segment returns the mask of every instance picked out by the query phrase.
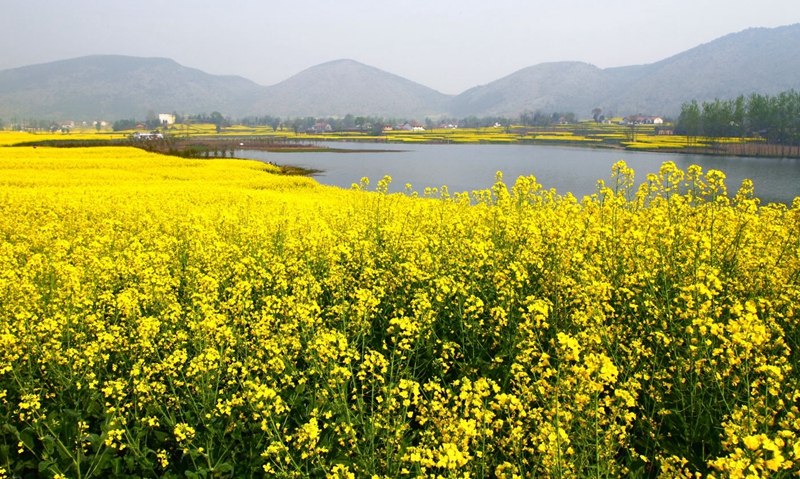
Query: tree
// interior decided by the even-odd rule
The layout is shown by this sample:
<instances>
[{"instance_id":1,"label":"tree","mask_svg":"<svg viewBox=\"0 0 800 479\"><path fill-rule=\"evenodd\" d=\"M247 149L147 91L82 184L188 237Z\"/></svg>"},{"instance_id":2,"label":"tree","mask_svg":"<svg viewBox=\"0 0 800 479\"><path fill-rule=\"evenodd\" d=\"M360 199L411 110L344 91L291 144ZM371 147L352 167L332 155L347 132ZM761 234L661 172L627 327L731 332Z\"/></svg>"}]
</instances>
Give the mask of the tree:
<instances>
[{"instance_id":1,"label":"tree","mask_svg":"<svg viewBox=\"0 0 800 479\"><path fill-rule=\"evenodd\" d=\"M360 129L361 131L366 123L366 119L363 117L359 116L354 119L354 123L356 127Z\"/></svg>"},{"instance_id":2,"label":"tree","mask_svg":"<svg viewBox=\"0 0 800 479\"><path fill-rule=\"evenodd\" d=\"M629 132L627 133L626 134L628 140L632 142L636 142L636 137L637 123L634 121L629 121L628 124L629 128Z\"/></svg>"},{"instance_id":3,"label":"tree","mask_svg":"<svg viewBox=\"0 0 800 479\"><path fill-rule=\"evenodd\" d=\"M790 90L787 94L787 111L788 117L787 130L789 133L789 137L790 153L792 146L797 145L798 147L798 156L800 156L800 94L794 90Z\"/></svg>"},{"instance_id":4,"label":"tree","mask_svg":"<svg viewBox=\"0 0 800 479\"><path fill-rule=\"evenodd\" d=\"M148 129L154 129L159 127L160 123L157 115L152 109L147 111L146 118L146 125Z\"/></svg>"},{"instance_id":5,"label":"tree","mask_svg":"<svg viewBox=\"0 0 800 479\"><path fill-rule=\"evenodd\" d=\"M112 127L113 131L130 130L135 128L138 123L138 121L132 118L127 120L118 120L114 122Z\"/></svg>"},{"instance_id":6,"label":"tree","mask_svg":"<svg viewBox=\"0 0 800 479\"><path fill-rule=\"evenodd\" d=\"M748 99L745 113L747 129L753 134L759 134L766 133L771 125L769 98L759 94L753 93Z\"/></svg>"},{"instance_id":7,"label":"tree","mask_svg":"<svg viewBox=\"0 0 800 479\"><path fill-rule=\"evenodd\" d=\"M217 111L211 112L210 122L216 126L216 133L220 133L225 120L222 114Z\"/></svg>"},{"instance_id":8,"label":"tree","mask_svg":"<svg viewBox=\"0 0 800 479\"><path fill-rule=\"evenodd\" d=\"M598 123L601 121L599 118L602 113L603 110L600 108L594 108L591 113L595 122Z\"/></svg>"},{"instance_id":9,"label":"tree","mask_svg":"<svg viewBox=\"0 0 800 479\"><path fill-rule=\"evenodd\" d=\"M291 126L292 130L294 131L295 135L296 136L301 128L302 128L304 119L300 118L296 118L288 122L288 125Z\"/></svg>"},{"instance_id":10,"label":"tree","mask_svg":"<svg viewBox=\"0 0 800 479\"><path fill-rule=\"evenodd\" d=\"M687 138L687 144L690 145L695 142L700 130L701 119L700 108L696 100L693 100L691 103L682 105L681 112L678 121L677 130L685 134Z\"/></svg>"},{"instance_id":11,"label":"tree","mask_svg":"<svg viewBox=\"0 0 800 479\"><path fill-rule=\"evenodd\" d=\"M377 122L372 123L372 128L370 134L374 136L380 136L384 135L383 130L385 126L382 122L379 121Z\"/></svg>"}]
</instances>

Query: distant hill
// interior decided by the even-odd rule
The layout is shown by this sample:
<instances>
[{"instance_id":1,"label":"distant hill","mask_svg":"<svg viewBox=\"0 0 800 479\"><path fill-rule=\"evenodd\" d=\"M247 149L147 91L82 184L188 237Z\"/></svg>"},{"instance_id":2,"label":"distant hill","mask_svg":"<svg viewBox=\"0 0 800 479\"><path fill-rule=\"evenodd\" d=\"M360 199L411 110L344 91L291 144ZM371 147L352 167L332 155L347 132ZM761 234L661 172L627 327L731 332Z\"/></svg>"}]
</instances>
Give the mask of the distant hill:
<instances>
[{"instance_id":1,"label":"distant hill","mask_svg":"<svg viewBox=\"0 0 800 479\"><path fill-rule=\"evenodd\" d=\"M349 113L358 116L373 116L418 118L446 113L443 109L449 96L385 71L350 60L337 60L312 67L276 85L266 88L261 98L250 107L251 114L267 114L282 116L312 116L316 117L339 116Z\"/></svg>"},{"instance_id":2,"label":"distant hill","mask_svg":"<svg viewBox=\"0 0 800 479\"><path fill-rule=\"evenodd\" d=\"M630 67L608 70L624 78L617 91L600 100L614 110L620 112L664 114L678 114L682 103L695 99L699 102L712 101L716 98L729 99L755 92L772 95L792 89L800 90L800 23L790 26L775 28L754 28L725 36L656 63L646 66L640 71L628 71Z\"/></svg>"},{"instance_id":3,"label":"distant hill","mask_svg":"<svg viewBox=\"0 0 800 479\"><path fill-rule=\"evenodd\" d=\"M450 113L456 117L479 116L516 116L525 111L534 111L539 110L544 112L565 111L582 112L587 104L592 104L598 96L603 95L613 84L601 69L589 64L580 62L560 62L541 64L523 69L489 84L470 89L454 98L449 106Z\"/></svg>"},{"instance_id":4,"label":"distant hill","mask_svg":"<svg viewBox=\"0 0 800 479\"><path fill-rule=\"evenodd\" d=\"M773 94L791 89L800 89L800 24L771 29L755 28L728 35L656 63L647 65L602 69L580 62L547 63L526 68L488 84L473 88L455 97L448 108L455 116L517 115L525 110L572 111L585 119L595 107L618 114L678 115L682 103L693 100L710 101L715 98L726 99L749 93Z\"/></svg>"},{"instance_id":5,"label":"distant hill","mask_svg":"<svg viewBox=\"0 0 800 479\"><path fill-rule=\"evenodd\" d=\"M0 115L7 120L11 117L46 119L79 119L84 120L133 118L144 119L147 111L170 112L210 113L215 110L229 114L242 113L253 97L258 95L264 88L251 81L235 76L217 76L182 66L172 60L160 58L143 58L108 55L97 55L0 71Z\"/></svg>"},{"instance_id":6,"label":"distant hill","mask_svg":"<svg viewBox=\"0 0 800 479\"><path fill-rule=\"evenodd\" d=\"M72 120L144 118L148 110L189 114L220 112L227 116L240 117L254 115L327 117L344 115L396 117L421 120L426 117L516 116L525 111L571 111L581 118L589 118L592 108L602 108L606 114L640 114L676 116L683 102L727 99L749 93L773 94L791 89L800 90L800 24L770 29L754 28L725 36L656 63L604 69L582 62L554 62L529 67L485 85L474 87L456 96L446 95L393 74L350 60L338 60L312 67L274 86L262 86L241 77L212 75L180 65L170 59L98 55L0 71L0 117Z\"/></svg>"}]
</instances>

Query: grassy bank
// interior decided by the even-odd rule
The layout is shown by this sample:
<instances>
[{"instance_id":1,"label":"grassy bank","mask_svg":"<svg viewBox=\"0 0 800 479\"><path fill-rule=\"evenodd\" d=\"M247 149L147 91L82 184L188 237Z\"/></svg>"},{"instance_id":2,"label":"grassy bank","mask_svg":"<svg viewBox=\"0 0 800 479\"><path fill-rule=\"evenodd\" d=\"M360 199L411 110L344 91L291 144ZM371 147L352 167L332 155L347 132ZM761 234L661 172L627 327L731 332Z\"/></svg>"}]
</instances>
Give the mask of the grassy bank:
<instances>
[{"instance_id":1,"label":"grassy bank","mask_svg":"<svg viewBox=\"0 0 800 479\"><path fill-rule=\"evenodd\" d=\"M324 141L400 143L408 144L523 144L623 149L638 151L737 156L800 157L799 146L769 144L760 138L728 138L690 137L663 133L665 127L654 125L638 125L634 127L614 124L596 124L591 122L546 127L530 127L516 126L489 128L434 129L423 131L390 130L377 134L351 131L314 134L300 133L267 127L234 126L225 128L218 134L214 125L177 125L164 131L168 138L218 149L224 144L234 146L244 142L250 148L281 152L311 151L322 148L316 144ZM122 141L134 132L106 132L86 131L68 135L60 134L0 133L0 144L65 140L78 144L78 140L91 141Z\"/></svg>"}]
</instances>

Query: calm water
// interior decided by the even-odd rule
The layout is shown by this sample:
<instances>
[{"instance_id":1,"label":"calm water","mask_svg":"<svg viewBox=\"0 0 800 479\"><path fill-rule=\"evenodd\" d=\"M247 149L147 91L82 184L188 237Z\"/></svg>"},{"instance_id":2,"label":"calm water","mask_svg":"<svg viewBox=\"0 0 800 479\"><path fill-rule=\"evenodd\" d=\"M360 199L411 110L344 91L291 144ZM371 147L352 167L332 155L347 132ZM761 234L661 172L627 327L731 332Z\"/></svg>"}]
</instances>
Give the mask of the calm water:
<instances>
[{"instance_id":1,"label":"calm water","mask_svg":"<svg viewBox=\"0 0 800 479\"><path fill-rule=\"evenodd\" d=\"M545 146L523 145L412 145L337 143L324 143L334 148L357 149L380 149L388 152L318 153L274 153L242 150L235 154L240 157L323 170L316 178L319 183L347 188L365 176L370 179L371 190L384 175L390 175L393 181L389 191L404 191L406 183L410 183L415 191L422 193L425 188L446 185L451 193L491 188L496 171L502 171L507 185L511 185L521 175L534 175L545 188L556 188L559 195L571 191L578 199L596 192L596 180L610 178L612 165L622 159L635 170L637 182L643 181L648 173L656 173L663 162L672 161L685 171L690 165L697 164L705 170L717 169L726 173L729 195L735 194L744 178L754 181L756 194L764 204L771 202L791 203L796 196L800 196L800 159L787 159L720 157Z\"/></svg>"}]
</instances>

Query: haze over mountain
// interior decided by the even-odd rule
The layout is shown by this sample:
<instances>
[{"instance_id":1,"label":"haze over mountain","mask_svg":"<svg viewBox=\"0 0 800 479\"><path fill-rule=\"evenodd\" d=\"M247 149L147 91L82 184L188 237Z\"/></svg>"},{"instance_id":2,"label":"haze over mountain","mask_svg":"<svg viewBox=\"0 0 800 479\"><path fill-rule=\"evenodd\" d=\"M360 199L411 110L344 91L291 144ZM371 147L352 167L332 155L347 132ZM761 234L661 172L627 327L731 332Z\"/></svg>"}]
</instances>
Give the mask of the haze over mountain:
<instances>
[{"instance_id":1,"label":"haze over mountain","mask_svg":"<svg viewBox=\"0 0 800 479\"><path fill-rule=\"evenodd\" d=\"M282 116L325 116L351 114L358 116L392 116L405 117L428 116L446 113L443 109L450 96L381 70L352 60L337 60L309 68L276 85L267 88L259 100L249 108L250 114L268 114Z\"/></svg>"},{"instance_id":2,"label":"haze over mountain","mask_svg":"<svg viewBox=\"0 0 800 479\"><path fill-rule=\"evenodd\" d=\"M731 98L752 93L772 94L791 89L800 89L800 24L770 29L756 28L726 36L653 64L603 69L581 62L553 62L528 67L490 83L467 90L458 96L446 95L396 75L350 60L337 60L309 68L274 86L262 86L241 77L212 75L180 65L169 59L116 56L92 56L0 71L0 118L72 119L76 120L144 118L148 110L189 114L220 112L227 116L240 117L251 115L336 117L348 114L420 119L443 116L516 116L525 111L571 111L586 119L594 107L617 115L640 114L676 116L683 102ZM621 38L619 48L625 48L625 41L639 41Z\"/></svg>"},{"instance_id":3,"label":"haze over mountain","mask_svg":"<svg viewBox=\"0 0 800 479\"><path fill-rule=\"evenodd\" d=\"M182 66L170 59L96 55L0 71L0 116L7 120L12 117L62 120L71 119L85 120L135 118L144 119L149 109L161 113L174 111L196 113L218 111L240 112L265 88L241 77L210 75L199 70Z\"/></svg>"},{"instance_id":4,"label":"haze over mountain","mask_svg":"<svg viewBox=\"0 0 800 479\"><path fill-rule=\"evenodd\" d=\"M772 29L756 28L729 35L658 62L647 65L601 69L585 63L575 62L546 63L526 68L486 85L473 88L455 97L449 109L456 116L519 115L523 110L572 111L585 118L595 106L616 114L678 115L682 103L693 100L710 101L715 98L726 99L752 93L773 94L800 87L800 24Z\"/></svg>"},{"instance_id":5,"label":"haze over mountain","mask_svg":"<svg viewBox=\"0 0 800 479\"><path fill-rule=\"evenodd\" d=\"M637 105L647 105L651 111L662 111L674 114L678 112L681 103L695 99L699 101L710 101L716 98L727 99L754 92L771 95L792 89L800 89L800 24L772 29L756 28L729 35L658 62L641 68L637 73L629 67L610 72L634 78L606 100L611 108L621 112L637 110Z\"/></svg>"}]
</instances>

